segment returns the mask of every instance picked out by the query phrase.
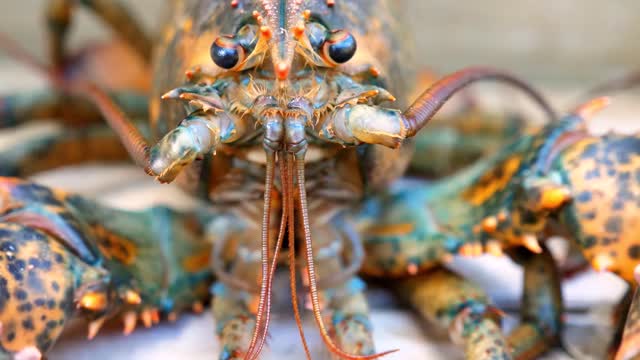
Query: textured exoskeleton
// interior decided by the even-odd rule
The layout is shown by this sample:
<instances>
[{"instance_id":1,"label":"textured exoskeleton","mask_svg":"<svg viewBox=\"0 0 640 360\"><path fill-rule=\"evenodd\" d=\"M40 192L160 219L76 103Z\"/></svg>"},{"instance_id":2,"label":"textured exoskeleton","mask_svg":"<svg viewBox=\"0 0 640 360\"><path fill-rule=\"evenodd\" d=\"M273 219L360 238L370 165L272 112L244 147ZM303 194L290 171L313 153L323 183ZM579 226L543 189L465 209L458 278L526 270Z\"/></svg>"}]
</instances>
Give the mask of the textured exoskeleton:
<instances>
[{"instance_id":1,"label":"textured exoskeleton","mask_svg":"<svg viewBox=\"0 0 640 360\"><path fill-rule=\"evenodd\" d=\"M560 328L561 302L556 271L550 253L536 239L556 217L577 239L583 239L583 211L567 203L586 185L567 178L581 171L579 158L569 152L580 147L569 136L582 125L575 115L511 143L494 156L442 182L394 191L389 187L404 174L412 161L416 171L429 169L423 147L415 154L412 140L454 93L477 81L500 80L528 93L553 120L555 114L539 95L516 77L484 67L462 70L437 81L405 110L410 80L395 1L243 0L226 1L178 0L168 2L172 15L155 49L149 115L151 130L146 136L125 114L136 115L140 103L122 93L123 85L94 80L89 76L68 76L63 41L76 0L51 0L49 18L54 70L50 76L57 95L5 103L6 126L75 105L93 117L100 114L114 131L104 136L109 142L119 138L134 161L161 182L177 182L187 191L207 202L207 207L189 215L156 208L138 214L112 210L85 199L7 177L3 224L8 229L7 242L15 242L20 279L13 278L15 270L3 275L14 301L15 291L24 291L29 299L43 294L65 306L40 322L23 326L35 310L20 312L25 300L0 311L4 354L38 354L48 351L66 320L78 312L90 319L92 336L107 317L123 313L127 331L131 331L139 314L146 324L189 308L200 309L213 273L216 279L211 302L222 347L221 359L256 359L264 346L269 326L273 274L280 261L289 265L294 314L300 326L296 272L301 268L301 281L324 343L336 357L351 359L373 359L387 353L375 353L363 283L356 274L398 280L391 285L426 318L451 330L452 337L464 346L468 359L534 358L556 342ZM456 254L500 253L506 250L525 267L524 323L508 336L502 335L497 312L479 288L441 266ZM150 42L116 2L103 0L78 1L120 29L119 34L146 62L151 57ZM40 265L29 268L30 251L42 252L38 259L60 254L61 295L52 287L31 287L29 273L49 280ZM28 166L43 148L70 141L66 134L9 154L5 173L23 176L34 170ZM102 148L73 160L122 158L122 151L112 154ZM96 133L84 129L71 137L92 144ZM609 147L616 139L590 137L596 146ZM518 131L500 126L494 139ZM10 339L10 328L22 330L20 340ZM55 331L47 328L48 317L55 316ZM632 156L634 149L625 147L616 153ZM17 259L2 258L10 270ZM281 261L280 250L287 250L288 259ZM45 160L37 169L56 165Z\"/></svg>"},{"instance_id":2,"label":"textured exoskeleton","mask_svg":"<svg viewBox=\"0 0 640 360\"><path fill-rule=\"evenodd\" d=\"M408 269L428 271L434 262L425 261L425 255L432 259L447 257L455 251L465 255L477 255L485 251L499 255L505 250L517 261L525 261L525 289L522 313L525 324L511 335L512 346L516 357L534 358L556 340L561 328L560 318L562 307L558 275L543 240L555 235L565 236L572 241L597 271L612 271L630 284L631 290L621 304L622 313L629 307L630 297L637 285L633 275L640 261L637 249L640 243L635 227L638 217L638 182L636 164L640 155L640 139L637 134L593 136L587 131L584 116L604 100L599 99L587 105L575 114L548 125L540 131L521 138L495 155L452 177L427 187L401 188L385 196L371 199L355 217L364 223L376 222L371 240L364 243L387 244L384 248L371 247L380 252L380 257L366 257L363 270L375 276L401 275ZM632 358L638 354L637 325L637 303L631 307L624 339L618 355L620 359ZM520 354L521 345L528 341L541 343ZM619 339L614 339L610 350L615 352ZM394 256L399 251L404 257Z\"/></svg>"},{"instance_id":3,"label":"textured exoskeleton","mask_svg":"<svg viewBox=\"0 0 640 360\"><path fill-rule=\"evenodd\" d=\"M2 326L0 359L14 352L17 357L46 352L59 336L67 322L78 312L91 321L89 337L95 336L105 320L113 316L122 316L125 323L125 333L132 332L139 318L148 326L159 321L160 312L172 316L207 300L212 276L209 265L212 244L203 237L203 225L216 216L212 214L178 214L167 208L157 207L141 212L135 212L109 209L83 198L14 178L1 178L2 212L0 230L0 322Z\"/></svg>"}]
</instances>

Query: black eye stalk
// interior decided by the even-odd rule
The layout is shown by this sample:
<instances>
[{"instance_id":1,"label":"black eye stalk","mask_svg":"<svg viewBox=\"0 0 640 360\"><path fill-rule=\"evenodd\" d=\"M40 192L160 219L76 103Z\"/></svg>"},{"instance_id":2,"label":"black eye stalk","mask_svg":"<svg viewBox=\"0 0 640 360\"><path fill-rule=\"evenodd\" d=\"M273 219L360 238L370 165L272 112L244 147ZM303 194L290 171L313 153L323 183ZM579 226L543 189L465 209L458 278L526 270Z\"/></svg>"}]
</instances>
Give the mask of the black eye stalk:
<instances>
[{"instance_id":1,"label":"black eye stalk","mask_svg":"<svg viewBox=\"0 0 640 360\"><path fill-rule=\"evenodd\" d=\"M334 30L329 35L322 47L322 55L330 64L335 65L346 63L348 61L353 57L357 49L357 44L353 35L345 30Z\"/></svg>"},{"instance_id":2,"label":"black eye stalk","mask_svg":"<svg viewBox=\"0 0 640 360\"><path fill-rule=\"evenodd\" d=\"M327 66L334 67L347 62L356 54L357 44L355 37L348 31L341 29L331 31L325 26L319 22L311 21L301 27L296 38L299 39L306 34L306 39L310 48L319 56L314 63L319 66ZM250 56L255 49L260 36L268 40L271 36L268 28L264 27L260 28L256 25L249 24L244 26L237 31L236 35L227 35L217 38L213 43L210 50L211 57L215 64L226 70L243 70L255 65L257 57ZM264 32L261 28L266 28Z\"/></svg>"},{"instance_id":3,"label":"black eye stalk","mask_svg":"<svg viewBox=\"0 0 640 360\"><path fill-rule=\"evenodd\" d=\"M330 31L323 25L318 22L309 22L306 26L306 34L311 46L322 58L327 65L334 66L345 63L353 57L357 49L357 44L354 36L347 31L342 29Z\"/></svg>"},{"instance_id":4,"label":"black eye stalk","mask_svg":"<svg viewBox=\"0 0 640 360\"><path fill-rule=\"evenodd\" d=\"M230 36L222 36L215 40L211 47L210 52L211 57L215 64L222 68L227 70L235 68L239 63L241 59L245 57L245 52L241 45L238 44L234 37Z\"/></svg>"},{"instance_id":5,"label":"black eye stalk","mask_svg":"<svg viewBox=\"0 0 640 360\"><path fill-rule=\"evenodd\" d=\"M217 38L213 43L210 50L210 55L215 64L222 68L227 70L236 69L243 65L247 59L247 57L255 48L258 38L257 27L254 25L245 25L233 36L228 35Z\"/></svg>"}]
</instances>

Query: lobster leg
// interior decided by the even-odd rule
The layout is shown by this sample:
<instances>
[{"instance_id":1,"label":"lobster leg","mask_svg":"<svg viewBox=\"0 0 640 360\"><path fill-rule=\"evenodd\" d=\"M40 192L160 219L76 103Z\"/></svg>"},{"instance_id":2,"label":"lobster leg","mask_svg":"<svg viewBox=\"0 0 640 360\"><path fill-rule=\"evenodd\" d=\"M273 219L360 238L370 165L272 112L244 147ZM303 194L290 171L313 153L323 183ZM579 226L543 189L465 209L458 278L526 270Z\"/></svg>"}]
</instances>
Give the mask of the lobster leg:
<instances>
[{"instance_id":1,"label":"lobster leg","mask_svg":"<svg viewBox=\"0 0 640 360\"><path fill-rule=\"evenodd\" d=\"M365 275L381 278L399 278L398 294L414 307L427 319L452 330L452 337L464 346L468 359L511 359L507 342L494 316L495 312L481 289L457 275L441 268L440 264L462 248L463 242L453 236L438 232L438 226L433 221L433 215L415 190L410 196L388 194L383 196L370 198L355 217L356 223L364 237L364 244L366 255L362 271ZM465 249L476 249L475 244L469 243Z\"/></svg>"},{"instance_id":2,"label":"lobster leg","mask_svg":"<svg viewBox=\"0 0 640 360\"><path fill-rule=\"evenodd\" d=\"M110 128L104 125L97 125L81 128L59 129L34 136L3 151L0 155L0 176L10 176L25 177L43 171L63 166L75 165L91 161L112 162L129 160L128 154L117 137ZM145 128L141 123L139 128Z\"/></svg>"},{"instance_id":3,"label":"lobster leg","mask_svg":"<svg viewBox=\"0 0 640 360\"><path fill-rule=\"evenodd\" d=\"M384 194L369 198L354 218L363 235L366 255L361 273L379 278L397 278L402 279L398 288L399 295L420 312L423 317L445 328L452 329L452 339L464 347L468 359L511 359L507 341L494 317L494 313L487 297L481 289L459 276L440 267L441 263L459 251L465 253L474 254L483 252L482 244L470 242L466 244L456 237L442 233L423 197L426 187L409 191L405 194Z\"/></svg>"},{"instance_id":4,"label":"lobster leg","mask_svg":"<svg viewBox=\"0 0 640 360\"><path fill-rule=\"evenodd\" d=\"M240 291L235 291L221 284L214 285L213 296L212 311L216 324L216 329L221 345L220 360L242 359L251 339L251 335L256 325L256 309L251 309L250 304L255 302L256 294Z\"/></svg>"},{"instance_id":5,"label":"lobster leg","mask_svg":"<svg viewBox=\"0 0 640 360\"><path fill-rule=\"evenodd\" d=\"M623 360L640 359L640 292L636 286L631 304L628 312L621 343L615 358L617 360Z\"/></svg>"},{"instance_id":6,"label":"lobster leg","mask_svg":"<svg viewBox=\"0 0 640 360\"><path fill-rule=\"evenodd\" d=\"M67 323L73 318L79 316L90 321L89 338L94 337L106 319L122 315L125 323L125 335L133 331L139 316L146 327L155 324L163 314L172 319L177 314L207 299L212 276L209 266L211 244L204 239L203 225L216 217L207 215L178 214L166 208L158 207L136 212L110 209L78 196L68 194L14 178L0 178L0 200L3 208L0 214L0 322L2 330L0 334L0 358L8 358L17 354L38 358L52 347Z\"/></svg>"},{"instance_id":7,"label":"lobster leg","mask_svg":"<svg viewBox=\"0 0 640 360\"><path fill-rule=\"evenodd\" d=\"M484 359L511 359L507 342L502 333L499 324L496 320L488 299L481 289L459 276L443 268L439 268L434 270L402 281L398 288L400 296L407 301L425 318L445 328L450 329L451 336L454 341L464 346L467 359L479 360Z\"/></svg>"},{"instance_id":8,"label":"lobster leg","mask_svg":"<svg viewBox=\"0 0 640 360\"><path fill-rule=\"evenodd\" d=\"M49 32L50 54L53 65L57 68L62 68L67 60L65 47L68 31L72 21L72 15L75 7L79 4L85 6L112 28L126 42L148 63L151 58L152 47L150 38L144 31L141 25L130 15L128 11L119 1L107 0L90 0L86 1L68 0L50 0L46 14Z\"/></svg>"},{"instance_id":9,"label":"lobster leg","mask_svg":"<svg viewBox=\"0 0 640 360\"><path fill-rule=\"evenodd\" d=\"M475 248L475 244L471 242L465 245L463 241L457 237L440 232L432 211L422 198L427 188L421 185L405 193L383 193L369 198L353 217L356 227L362 235L366 255L363 262L361 273L372 277L383 278L408 276L434 268L447 261L455 254L466 248ZM481 244L479 250L483 251Z\"/></svg>"},{"instance_id":10,"label":"lobster leg","mask_svg":"<svg viewBox=\"0 0 640 360\"><path fill-rule=\"evenodd\" d=\"M435 270L441 263L457 253L465 255L481 255L485 250L498 255L503 251L483 244L478 240L470 239L465 241L438 231L442 226L435 222L434 212L425 203L426 187L412 189L405 192L370 198L356 218L362 228L367 256L363 268L363 274L384 278L392 277L409 278L401 288L401 294L428 319L437 320L443 325L450 326L456 316L461 315L459 324L463 324L462 329L476 329L462 334L484 334L488 337L497 339L500 346L495 351L503 356L526 359L529 353L538 349L542 352L555 340L559 330L560 302L559 281L552 258L546 252L536 257L520 256L526 271L523 317L526 323L509 337L509 343L503 337L497 324L491 324L485 315L491 308L484 294L478 289L455 275L442 270ZM462 336L470 358L486 350L483 340L478 342ZM451 314L448 318L438 319L438 314Z\"/></svg>"},{"instance_id":11,"label":"lobster leg","mask_svg":"<svg viewBox=\"0 0 640 360\"><path fill-rule=\"evenodd\" d=\"M35 120L47 120L54 119L59 120L66 125L74 126L97 122L102 120L102 116L93 104L78 96L64 94L54 89L43 89L8 95L0 97L0 128L11 128ZM123 111L134 118L148 118L148 98L140 93L132 91L112 91L110 96Z\"/></svg>"},{"instance_id":12,"label":"lobster leg","mask_svg":"<svg viewBox=\"0 0 640 360\"><path fill-rule=\"evenodd\" d=\"M344 287L339 295L329 296L331 300L328 307L331 315L331 319L330 323L334 334L334 339L339 347L349 354L367 355L375 354L375 351L372 334L372 327L369 315L369 309L367 300L364 294L364 283L356 278L352 278ZM329 295L325 292L325 296Z\"/></svg>"},{"instance_id":13,"label":"lobster leg","mask_svg":"<svg viewBox=\"0 0 640 360\"><path fill-rule=\"evenodd\" d=\"M618 303L614 307L612 311L612 318L614 326L614 331L608 346L608 353L612 359L618 350L622 341L627 321L627 317L630 310L630 307L634 297L635 292L632 286L625 293Z\"/></svg>"},{"instance_id":14,"label":"lobster leg","mask_svg":"<svg viewBox=\"0 0 640 360\"><path fill-rule=\"evenodd\" d=\"M358 248L361 240L348 223L337 220L330 222L315 221L312 226L312 234L315 260L318 271L321 304L324 316L328 319L329 332L337 346L345 352L354 355L370 355L375 353L368 303L364 294L365 286L364 282L355 276L360 260L362 250ZM346 259L342 256L345 251L351 255ZM308 280L303 275L303 280Z\"/></svg>"},{"instance_id":15,"label":"lobster leg","mask_svg":"<svg viewBox=\"0 0 640 360\"><path fill-rule=\"evenodd\" d=\"M260 220L261 214L256 209L262 208L262 202L254 200L235 205L233 212L236 216L225 228L227 242L221 242L214 246L213 255L214 270L219 281L213 287L212 313L216 322L216 331L221 344L220 360L243 359L248 348L256 323L256 315L258 310L259 292L262 277L260 263L260 242L255 240L260 238L261 231ZM232 193L238 189L226 188L220 192L227 194ZM277 229L277 224L273 221L276 226L269 226L270 229Z\"/></svg>"},{"instance_id":16,"label":"lobster leg","mask_svg":"<svg viewBox=\"0 0 640 360\"><path fill-rule=\"evenodd\" d=\"M542 245L543 252L537 255L524 250L518 251L515 255L515 259L520 262L524 269L524 292L522 296L521 317L523 323L511 333L508 338L509 343L513 350L514 359L535 359L555 345L559 344L562 325L561 316L563 308L561 295L560 280L554 260L548 250Z\"/></svg>"}]
</instances>

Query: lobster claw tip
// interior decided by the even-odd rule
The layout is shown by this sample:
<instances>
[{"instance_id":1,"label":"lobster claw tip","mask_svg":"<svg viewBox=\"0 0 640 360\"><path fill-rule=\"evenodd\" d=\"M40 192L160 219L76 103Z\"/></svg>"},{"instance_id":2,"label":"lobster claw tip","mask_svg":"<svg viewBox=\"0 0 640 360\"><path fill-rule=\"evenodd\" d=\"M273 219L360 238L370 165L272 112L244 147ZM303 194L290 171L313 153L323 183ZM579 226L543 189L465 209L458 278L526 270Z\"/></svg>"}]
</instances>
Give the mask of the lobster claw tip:
<instances>
[{"instance_id":1,"label":"lobster claw tip","mask_svg":"<svg viewBox=\"0 0 640 360\"><path fill-rule=\"evenodd\" d=\"M504 256L504 253L501 244L496 240L489 240L485 246L486 248L486 252L495 257L500 257Z\"/></svg>"},{"instance_id":2,"label":"lobster claw tip","mask_svg":"<svg viewBox=\"0 0 640 360\"><path fill-rule=\"evenodd\" d=\"M162 95L161 98L162 100L175 99L179 99L181 94L183 93L181 88L177 88L169 91Z\"/></svg>"},{"instance_id":3,"label":"lobster claw tip","mask_svg":"<svg viewBox=\"0 0 640 360\"><path fill-rule=\"evenodd\" d=\"M544 251L543 250L540 243L538 239L535 235L531 234L527 234L523 236L522 241L522 245L524 246L532 252L538 254L542 253Z\"/></svg>"},{"instance_id":4,"label":"lobster claw tip","mask_svg":"<svg viewBox=\"0 0 640 360\"><path fill-rule=\"evenodd\" d=\"M559 208L566 203L571 200L572 196L571 191L567 188L563 186L559 187L555 187L543 190L541 195L541 206L545 209L551 210L555 210Z\"/></svg>"},{"instance_id":5,"label":"lobster claw tip","mask_svg":"<svg viewBox=\"0 0 640 360\"><path fill-rule=\"evenodd\" d=\"M94 339L97 335L104 324L106 319L106 317L102 317L89 323L87 339L90 340Z\"/></svg>"},{"instance_id":6,"label":"lobster claw tip","mask_svg":"<svg viewBox=\"0 0 640 360\"><path fill-rule=\"evenodd\" d=\"M129 311L123 315L123 319L124 325L123 334L126 336L130 335L135 329L137 325L137 321L138 317L136 313L132 311Z\"/></svg>"},{"instance_id":7,"label":"lobster claw tip","mask_svg":"<svg viewBox=\"0 0 640 360\"><path fill-rule=\"evenodd\" d=\"M199 314L203 312L204 311L204 307L203 303L202 303L198 301L198 302L193 303L192 308L193 312L197 314Z\"/></svg>"},{"instance_id":8,"label":"lobster claw tip","mask_svg":"<svg viewBox=\"0 0 640 360\"><path fill-rule=\"evenodd\" d=\"M634 277L637 283L640 284L640 265L637 265L634 270Z\"/></svg>"},{"instance_id":9,"label":"lobster claw tip","mask_svg":"<svg viewBox=\"0 0 640 360\"><path fill-rule=\"evenodd\" d=\"M610 270L611 266L614 264L614 260L608 255L604 254L600 254L600 255L595 256L592 261L592 264L595 270L599 272L604 272Z\"/></svg>"},{"instance_id":10,"label":"lobster claw tip","mask_svg":"<svg viewBox=\"0 0 640 360\"><path fill-rule=\"evenodd\" d=\"M153 324L153 316L150 309L146 309L141 312L140 317L145 328L150 328Z\"/></svg>"},{"instance_id":11,"label":"lobster claw tip","mask_svg":"<svg viewBox=\"0 0 640 360\"><path fill-rule=\"evenodd\" d=\"M170 323L174 323L176 322L178 318L178 314L175 312L171 312L167 315L167 319Z\"/></svg>"}]
</instances>

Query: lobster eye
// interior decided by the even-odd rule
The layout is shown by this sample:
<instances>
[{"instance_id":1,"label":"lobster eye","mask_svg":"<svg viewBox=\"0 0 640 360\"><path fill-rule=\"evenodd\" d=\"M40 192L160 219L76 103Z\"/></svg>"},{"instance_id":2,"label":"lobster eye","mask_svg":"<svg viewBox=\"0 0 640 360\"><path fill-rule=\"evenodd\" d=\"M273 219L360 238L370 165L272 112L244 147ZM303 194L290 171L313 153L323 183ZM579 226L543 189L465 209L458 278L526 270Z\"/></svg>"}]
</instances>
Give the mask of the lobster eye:
<instances>
[{"instance_id":1,"label":"lobster eye","mask_svg":"<svg viewBox=\"0 0 640 360\"><path fill-rule=\"evenodd\" d=\"M352 34L344 30L334 30L329 35L323 46L323 55L325 59L334 63L334 65L345 63L353 57L356 51L357 47L356 41Z\"/></svg>"},{"instance_id":2,"label":"lobster eye","mask_svg":"<svg viewBox=\"0 0 640 360\"><path fill-rule=\"evenodd\" d=\"M243 61L244 61L245 53L244 48L231 36L222 36L215 40L211 47L210 52L211 57L215 64L224 69L232 69Z\"/></svg>"}]
</instances>

